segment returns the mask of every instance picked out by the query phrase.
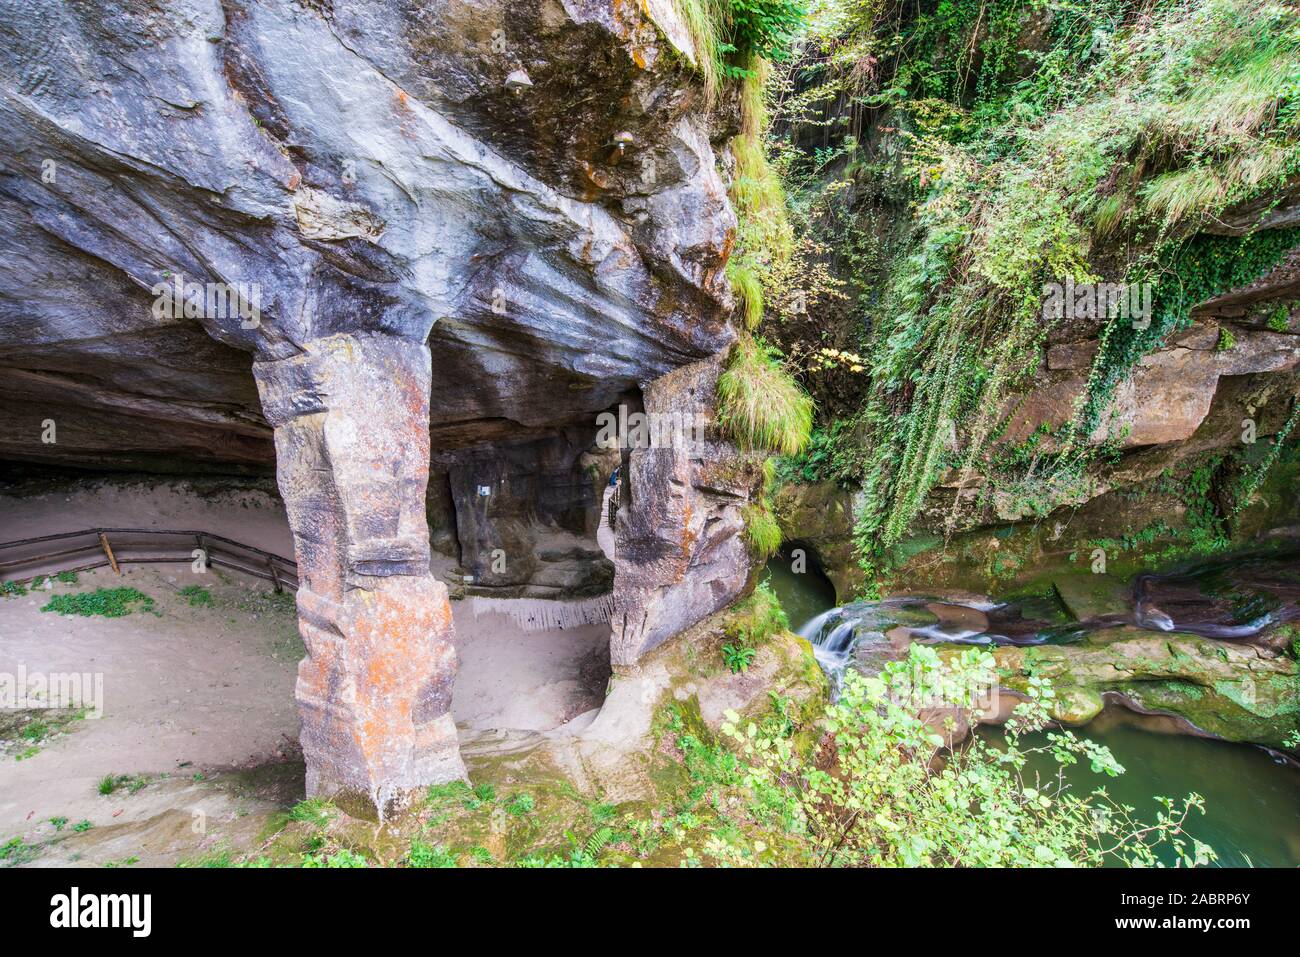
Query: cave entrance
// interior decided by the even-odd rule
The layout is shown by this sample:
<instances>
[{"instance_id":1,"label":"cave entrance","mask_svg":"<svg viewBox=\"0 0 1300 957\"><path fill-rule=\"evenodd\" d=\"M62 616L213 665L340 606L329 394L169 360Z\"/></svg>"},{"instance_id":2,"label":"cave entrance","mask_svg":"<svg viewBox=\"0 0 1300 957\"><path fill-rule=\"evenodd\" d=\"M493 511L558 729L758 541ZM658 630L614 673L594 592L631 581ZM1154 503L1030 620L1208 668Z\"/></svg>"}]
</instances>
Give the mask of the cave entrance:
<instances>
[{"instance_id":1,"label":"cave entrance","mask_svg":"<svg viewBox=\"0 0 1300 957\"><path fill-rule=\"evenodd\" d=\"M428 509L434 575L449 585L459 668L452 689L451 713L463 739L489 731L546 732L595 713L603 703L610 674L610 616L613 574L610 494L619 454L593 447L584 439L565 438L478 448L445 455L430 476Z\"/></svg>"},{"instance_id":2,"label":"cave entrance","mask_svg":"<svg viewBox=\"0 0 1300 957\"><path fill-rule=\"evenodd\" d=\"M825 574L819 557L812 546L804 542L794 540L786 543L782 549L768 561L763 580L777 595L788 618L791 630L797 632L820 614L837 606L835 587Z\"/></svg>"}]
</instances>

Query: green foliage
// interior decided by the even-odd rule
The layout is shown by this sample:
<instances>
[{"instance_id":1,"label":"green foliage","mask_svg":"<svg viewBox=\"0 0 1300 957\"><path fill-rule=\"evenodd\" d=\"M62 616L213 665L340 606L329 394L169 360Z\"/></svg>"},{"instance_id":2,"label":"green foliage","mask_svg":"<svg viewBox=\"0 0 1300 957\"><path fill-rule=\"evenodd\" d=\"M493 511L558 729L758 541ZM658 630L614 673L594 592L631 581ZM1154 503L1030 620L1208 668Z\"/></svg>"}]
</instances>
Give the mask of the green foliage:
<instances>
[{"instance_id":1,"label":"green foliage","mask_svg":"<svg viewBox=\"0 0 1300 957\"><path fill-rule=\"evenodd\" d=\"M1269 316L1266 322L1266 327L1271 331L1284 333L1289 330L1289 311L1286 305L1279 305Z\"/></svg>"},{"instance_id":2,"label":"green foliage","mask_svg":"<svg viewBox=\"0 0 1300 957\"><path fill-rule=\"evenodd\" d=\"M40 850L39 845L29 845L24 843L21 837L14 837L4 844L0 844L0 864L7 866L15 866L29 862L39 856Z\"/></svg>"},{"instance_id":3,"label":"green foliage","mask_svg":"<svg viewBox=\"0 0 1300 957\"><path fill-rule=\"evenodd\" d=\"M99 588L92 592L53 596L40 611L88 617L99 616L111 618L122 617L137 609L133 606L138 605L140 610L149 612L154 610L154 600L133 587L118 587L109 589Z\"/></svg>"},{"instance_id":4,"label":"green foliage","mask_svg":"<svg viewBox=\"0 0 1300 957\"><path fill-rule=\"evenodd\" d=\"M848 483L855 477L857 464L856 447L853 443L851 427L844 420L836 420L827 428L813 428L807 448L797 455L780 457L777 461L777 475L782 482L816 483L833 479Z\"/></svg>"},{"instance_id":5,"label":"green foliage","mask_svg":"<svg viewBox=\"0 0 1300 957\"><path fill-rule=\"evenodd\" d=\"M148 783L147 777L140 775L115 775L110 773L101 778L97 783L97 792L101 795L109 795L121 788L126 788L130 794L134 794L146 787Z\"/></svg>"},{"instance_id":6,"label":"green foliage","mask_svg":"<svg viewBox=\"0 0 1300 957\"><path fill-rule=\"evenodd\" d=\"M440 847L436 847L418 839L414 839L411 843L407 859L408 866L418 868L454 868L458 866L458 860L457 855Z\"/></svg>"},{"instance_id":7,"label":"green foliage","mask_svg":"<svg viewBox=\"0 0 1300 957\"><path fill-rule=\"evenodd\" d=\"M768 582L764 581L758 585L748 597L737 603L728 613L723 626L723 633L730 642L737 645L758 646L774 633L789 629L789 622L778 598Z\"/></svg>"},{"instance_id":8,"label":"green foliage","mask_svg":"<svg viewBox=\"0 0 1300 957\"><path fill-rule=\"evenodd\" d=\"M474 786L471 795L464 800L464 805L467 809L475 810L484 805L494 802L496 798L496 789L490 782L481 782Z\"/></svg>"},{"instance_id":9,"label":"green foliage","mask_svg":"<svg viewBox=\"0 0 1300 957\"><path fill-rule=\"evenodd\" d=\"M756 56L770 61L785 59L791 42L802 28L807 12L806 6L794 0L729 0L731 29L729 44L738 54Z\"/></svg>"},{"instance_id":10,"label":"green foliage","mask_svg":"<svg viewBox=\"0 0 1300 957\"><path fill-rule=\"evenodd\" d=\"M505 804L505 808L508 813L517 816L524 816L533 812L535 808L536 804L535 800L532 795L526 792L519 792L512 796Z\"/></svg>"},{"instance_id":11,"label":"green foliage","mask_svg":"<svg viewBox=\"0 0 1300 957\"><path fill-rule=\"evenodd\" d=\"M449 782L431 785L427 788L426 797L431 802L440 802L446 800L464 801L472 792L468 784L460 779Z\"/></svg>"},{"instance_id":12,"label":"green foliage","mask_svg":"<svg viewBox=\"0 0 1300 957\"><path fill-rule=\"evenodd\" d=\"M364 868L368 866L368 862L365 857L351 850L345 848L332 855L317 854L313 855L304 855L301 864L302 868Z\"/></svg>"},{"instance_id":13,"label":"green foliage","mask_svg":"<svg viewBox=\"0 0 1300 957\"><path fill-rule=\"evenodd\" d=\"M718 382L718 420L723 430L743 448L764 450L789 455L799 453L807 443L812 429L813 402L784 368L779 353L759 340L743 335L733 348L731 357Z\"/></svg>"},{"instance_id":14,"label":"green foliage","mask_svg":"<svg viewBox=\"0 0 1300 957\"><path fill-rule=\"evenodd\" d=\"M84 819L72 825L72 830L77 833L84 833L94 828L94 825L90 820Z\"/></svg>"},{"instance_id":15,"label":"green foliage","mask_svg":"<svg viewBox=\"0 0 1300 957\"><path fill-rule=\"evenodd\" d=\"M1094 772L1112 776L1123 772L1108 750L1065 730L1048 733L1045 747L1024 747L1022 736L1048 726L1053 693L1049 684L1030 677L1028 700L1018 705L1007 726L1008 747L1004 752L977 738L955 749L952 708L974 708L981 692L997 682L993 656L974 648L946 660L932 647L913 645L908 660L888 664L877 678L848 672L838 701L829 708L820 728L834 741L831 763L806 761L791 737L777 729L744 722L732 711L722 731L739 749L740 775L750 791L776 809L807 842L810 860L823 866L1093 866L1114 863L1145 865L1156 863L1155 846L1168 843L1184 865L1210 863L1214 851L1185 833L1184 824L1191 811L1203 811L1203 800L1193 793L1180 803L1162 798L1155 822L1144 825L1100 788L1087 795L1072 794L1057 778L1027 778L1024 773L1029 754L1049 753L1061 767L1086 760Z\"/></svg>"},{"instance_id":16,"label":"green foliage","mask_svg":"<svg viewBox=\"0 0 1300 957\"><path fill-rule=\"evenodd\" d=\"M338 814L337 809L332 802L318 798L310 798L299 802L291 809L288 816L291 821L307 823L318 828L323 828Z\"/></svg>"},{"instance_id":17,"label":"green foliage","mask_svg":"<svg viewBox=\"0 0 1300 957\"><path fill-rule=\"evenodd\" d=\"M237 867L238 863L229 847L225 846L220 846L212 850L192 857L183 859L178 862L178 867L189 869L224 869Z\"/></svg>"},{"instance_id":18,"label":"green foliage","mask_svg":"<svg viewBox=\"0 0 1300 957\"><path fill-rule=\"evenodd\" d=\"M726 0L675 0L677 10L691 37L695 55L695 62L705 86L707 100L711 101L715 99L720 89L725 66L723 55L726 44L725 36L726 24L725 20Z\"/></svg>"},{"instance_id":19,"label":"green foliage","mask_svg":"<svg viewBox=\"0 0 1300 957\"><path fill-rule=\"evenodd\" d=\"M756 654L756 650L749 647L726 644L721 649L724 662L733 673L739 673L747 671Z\"/></svg>"},{"instance_id":20,"label":"green foliage","mask_svg":"<svg viewBox=\"0 0 1300 957\"><path fill-rule=\"evenodd\" d=\"M179 589L179 594L191 607L209 607L213 605L213 599L210 593L206 588L196 585L189 585Z\"/></svg>"},{"instance_id":21,"label":"green foliage","mask_svg":"<svg viewBox=\"0 0 1300 957\"><path fill-rule=\"evenodd\" d=\"M712 102L725 80L748 79L754 75L753 59L780 60L788 56L789 46L802 27L806 16L806 6L794 0L676 0L677 10L691 37L696 66L705 85L707 98Z\"/></svg>"},{"instance_id":22,"label":"green foliage","mask_svg":"<svg viewBox=\"0 0 1300 957\"><path fill-rule=\"evenodd\" d=\"M1257 463L1246 470L1239 479L1233 492L1233 503L1229 514L1229 518L1235 518L1250 502L1252 498L1279 457L1300 418L1300 401L1295 401L1288 417L1265 456Z\"/></svg>"},{"instance_id":23,"label":"green foliage","mask_svg":"<svg viewBox=\"0 0 1300 957\"><path fill-rule=\"evenodd\" d=\"M13 581L0 581L0 597L10 598L13 597L21 597L28 594L28 590L21 582Z\"/></svg>"},{"instance_id":24,"label":"green foliage","mask_svg":"<svg viewBox=\"0 0 1300 957\"><path fill-rule=\"evenodd\" d=\"M753 661L757 647L766 641L772 634L789 628L789 622L778 598L767 581L759 584L749 596L736 604L728 613L722 627L724 643L720 650L724 663L733 673L745 671Z\"/></svg>"},{"instance_id":25,"label":"green foliage","mask_svg":"<svg viewBox=\"0 0 1300 957\"><path fill-rule=\"evenodd\" d=\"M1265 231L1241 238L1200 234L1185 242L1165 243L1152 253L1155 265L1140 263L1130 271L1129 282L1155 281L1151 323L1144 329L1116 317L1103 330L1076 424L1076 435L1082 438L1096 430L1117 388L1144 355L1161 345L1171 334L1190 327L1193 306L1223 292L1252 282L1273 268L1290 249L1300 243L1300 229Z\"/></svg>"},{"instance_id":26,"label":"green foliage","mask_svg":"<svg viewBox=\"0 0 1300 957\"><path fill-rule=\"evenodd\" d=\"M781 545L782 534L778 523L765 503L757 503L746 506L743 510L745 524L744 534L752 554L757 558L765 560L777 552Z\"/></svg>"},{"instance_id":27,"label":"green foliage","mask_svg":"<svg viewBox=\"0 0 1300 957\"><path fill-rule=\"evenodd\" d=\"M727 273L734 293L739 300L745 328L752 333L757 329L762 320L764 302L762 284L752 264L748 263L737 257L728 262Z\"/></svg>"},{"instance_id":28,"label":"green foliage","mask_svg":"<svg viewBox=\"0 0 1300 957\"><path fill-rule=\"evenodd\" d=\"M855 533L863 566L878 575L944 474L981 494L955 497L944 528L951 531L992 506L994 447L1014 394L1024 390L1040 363L1048 321L1041 306L1044 282L1108 280L1154 284L1153 320L1146 326L1116 317L1107 324L1072 428L997 477L1000 502L1040 516L1087 493L1092 465L1112 455L1114 435L1101 448L1091 444L1118 387L1141 358L1189 323L1192 305L1258 277L1299 241L1295 230L1273 230L1237 237L1196 235L1198 229L1238 203L1263 206L1300 172L1300 11L1263 0L1203 0L1194 4L1121 0L1052 8L1032 49L1020 50L1027 5L1016 0L952 0L911 8L833 0L817 10L810 36L821 51L786 88L806 88L786 115L798 124L797 107L846 96L856 110L893 106L891 144L901 162L844 166L855 175L823 188L845 187L884 190L901 176L917 201L910 240L904 236L886 282L873 289L865 351L871 380L866 400L851 425L857 455L815 446L818 463L793 463L795 476L857 480L865 494Z\"/></svg>"}]
</instances>

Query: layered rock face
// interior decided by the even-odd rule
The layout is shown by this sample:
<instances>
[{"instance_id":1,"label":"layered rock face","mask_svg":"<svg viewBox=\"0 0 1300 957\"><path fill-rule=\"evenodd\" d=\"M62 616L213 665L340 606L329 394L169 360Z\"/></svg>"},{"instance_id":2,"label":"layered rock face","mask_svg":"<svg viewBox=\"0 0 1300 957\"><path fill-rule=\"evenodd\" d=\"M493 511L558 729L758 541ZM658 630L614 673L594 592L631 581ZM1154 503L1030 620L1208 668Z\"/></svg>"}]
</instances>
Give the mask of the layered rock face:
<instances>
[{"instance_id":1,"label":"layered rock face","mask_svg":"<svg viewBox=\"0 0 1300 957\"><path fill-rule=\"evenodd\" d=\"M637 396L641 386L722 350L733 340L724 267L736 226L715 163L701 92L687 67L693 51L671 5L580 0L293 3L0 0L0 120L6 131L0 196L0 458L111 468L232 471L278 468L304 579L299 608L309 651L298 684L313 793L348 788L384 803L403 787L461 774L446 707L452 674L445 589L429 576L427 515L438 519L432 539L483 584L563 591L602 588L609 574L529 562L536 551L569 554L542 532L590 533L600 499L585 460L600 411ZM433 495L424 497L430 458L436 460ZM57 440L41 441L46 421L57 423Z\"/></svg>"},{"instance_id":2,"label":"layered rock face","mask_svg":"<svg viewBox=\"0 0 1300 957\"><path fill-rule=\"evenodd\" d=\"M649 444L631 451L615 532L616 581L611 656L614 666L628 666L673 635L728 604L743 591L755 566L740 535L745 524L742 509L758 492L762 482L761 461L717 440L706 423L698 442L691 437L661 445ZM681 368L650 385L645 391L646 412L657 422L681 423L702 415L711 424L720 360L716 357Z\"/></svg>"},{"instance_id":3,"label":"layered rock face","mask_svg":"<svg viewBox=\"0 0 1300 957\"><path fill-rule=\"evenodd\" d=\"M312 342L303 354L287 359L258 361L255 370L264 409L275 430L278 480L295 539L300 584L297 595L301 633L308 653L300 665L296 693L302 719L300 741L308 763L308 793L361 798L381 812L422 784L465 776L450 708L456 662L446 585L431 577L424 501L429 459L427 423L430 362L426 346L389 337L339 335Z\"/></svg>"}]
</instances>

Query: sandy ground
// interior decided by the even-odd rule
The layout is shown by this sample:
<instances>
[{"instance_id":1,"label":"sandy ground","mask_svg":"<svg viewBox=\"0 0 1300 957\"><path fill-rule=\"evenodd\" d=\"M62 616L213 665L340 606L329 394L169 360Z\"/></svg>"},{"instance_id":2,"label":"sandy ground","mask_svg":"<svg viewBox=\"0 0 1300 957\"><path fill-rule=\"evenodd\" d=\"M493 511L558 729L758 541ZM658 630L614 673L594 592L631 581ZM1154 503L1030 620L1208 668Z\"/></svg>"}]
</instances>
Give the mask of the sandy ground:
<instances>
[{"instance_id":1,"label":"sandy ground","mask_svg":"<svg viewBox=\"0 0 1300 957\"><path fill-rule=\"evenodd\" d=\"M27 741L0 743L0 845L17 835L29 844L59 838L32 863L95 863L139 857L146 863L167 863L263 824L270 813L302 796L302 770L296 747L298 724L292 689L302 648L290 599L274 596L267 583L219 569L197 574L184 565L126 567L120 577L105 569L82 573L78 584L54 583L23 597L0 599L0 674L88 673L103 676L103 716L76 720L21 760ZM547 731L600 706L608 673L608 627L599 626L526 633L504 614L474 614L467 603L452 603L461 668L453 693L453 713L466 739L490 730ZM208 493L178 484L155 486L105 483L32 496L0 496L0 541L98 525L199 529L291 556L291 536L278 498L258 489ZM54 594L130 585L155 599L154 613L138 612L117 619L70 617L40 610ZM150 783L132 794L127 787L101 797L95 784L106 775L142 775ZM192 583L208 589L212 605L193 607L179 591ZM95 828L66 840L71 823L84 820ZM56 833L50 817L72 822Z\"/></svg>"}]
</instances>

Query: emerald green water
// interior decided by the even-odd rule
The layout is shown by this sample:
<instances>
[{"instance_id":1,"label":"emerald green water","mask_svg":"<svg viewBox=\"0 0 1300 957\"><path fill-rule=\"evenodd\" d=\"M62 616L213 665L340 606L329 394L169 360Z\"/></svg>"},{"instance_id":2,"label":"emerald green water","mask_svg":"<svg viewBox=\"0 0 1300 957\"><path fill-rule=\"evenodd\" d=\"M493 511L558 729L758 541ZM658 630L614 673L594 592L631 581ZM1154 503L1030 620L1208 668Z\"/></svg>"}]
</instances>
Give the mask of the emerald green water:
<instances>
[{"instance_id":1,"label":"emerald green water","mask_svg":"<svg viewBox=\"0 0 1300 957\"><path fill-rule=\"evenodd\" d=\"M1300 867L1300 769L1279 763L1266 752L1253 747L1147 730L1143 718L1110 708L1076 734L1107 746L1126 772L1115 779L1095 774L1086 766L1076 765L1065 769L1065 780L1076 794L1086 794L1102 785L1117 802L1134 807L1137 820L1154 821L1159 809L1154 797L1164 796L1180 800L1193 791L1205 797L1205 815L1193 812L1186 825L1187 833L1215 848L1219 866ZM1034 756L1025 772L1055 775L1057 766L1050 756ZM981 727L976 733L995 744L1003 741L1000 728ZM1027 747L1045 743L1040 735L1022 738ZM1167 865L1175 863L1172 853L1160 854Z\"/></svg>"},{"instance_id":2,"label":"emerald green water","mask_svg":"<svg viewBox=\"0 0 1300 957\"><path fill-rule=\"evenodd\" d=\"M1140 716L1113 706L1077 733L1109 747L1126 772L1115 779L1093 774L1088 767L1076 765L1065 770L1067 784L1085 794L1103 785L1118 802L1133 806L1138 820L1153 821L1159 809L1154 798L1160 795L1180 800L1192 791L1205 798L1206 814L1193 813L1187 824L1188 833L1216 849L1219 866L1300 867L1300 769L1278 762L1262 749L1171 733L1165 720ZM834 587L813 568L797 575L784 557L769 561L766 579L781 601L793 630L798 631L835 605ZM1039 773L1056 775L1056 766L1050 757L1043 757L1035 768ZM984 727L975 732L993 743L1001 740L1001 729ZM1173 854L1161 854L1165 863L1174 864Z\"/></svg>"},{"instance_id":3,"label":"emerald green water","mask_svg":"<svg viewBox=\"0 0 1300 957\"><path fill-rule=\"evenodd\" d=\"M835 589L823 575L810 565L801 573L795 573L788 558L782 555L771 558L766 566L765 579L780 600L789 621L791 630L797 632L819 614L836 605Z\"/></svg>"}]
</instances>

